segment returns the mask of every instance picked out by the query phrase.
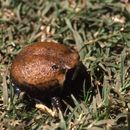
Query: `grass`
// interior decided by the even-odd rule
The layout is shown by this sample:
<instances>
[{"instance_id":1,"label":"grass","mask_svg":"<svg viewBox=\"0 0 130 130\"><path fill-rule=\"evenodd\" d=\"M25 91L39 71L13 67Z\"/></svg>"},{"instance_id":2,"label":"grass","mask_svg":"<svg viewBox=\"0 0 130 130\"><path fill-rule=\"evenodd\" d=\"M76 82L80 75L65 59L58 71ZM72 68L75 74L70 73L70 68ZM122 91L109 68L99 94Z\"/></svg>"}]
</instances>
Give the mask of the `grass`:
<instances>
[{"instance_id":1,"label":"grass","mask_svg":"<svg viewBox=\"0 0 130 130\"><path fill-rule=\"evenodd\" d=\"M30 2L27 0L6 0L0 2L0 75L0 129L17 130L19 129L24 130L39 130L43 129L50 130L58 129L69 130L94 130L101 129L114 130L118 129L125 130L130 126L129 120L130 98L130 45L130 12L129 8L130 4L114 0L79 0L75 1L63 0L62 1L58 0L53 1L49 0L38 0L40 1L33 0ZM54 118L47 114L41 112L34 107L29 107L33 105L31 99L26 101L21 93L20 96L15 94L10 80L9 71L12 61L16 54L25 46L34 42L48 40L56 40L60 43L71 45L75 45L80 55L82 61L91 75L91 88L87 91L83 86L83 94L84 100L80 101L76 99L72 94L71 97L76 107L73 108L69 103L65 103L70 112L68 114L64 113L59 113L58 119Z\"/></svg>"}]
</instances>

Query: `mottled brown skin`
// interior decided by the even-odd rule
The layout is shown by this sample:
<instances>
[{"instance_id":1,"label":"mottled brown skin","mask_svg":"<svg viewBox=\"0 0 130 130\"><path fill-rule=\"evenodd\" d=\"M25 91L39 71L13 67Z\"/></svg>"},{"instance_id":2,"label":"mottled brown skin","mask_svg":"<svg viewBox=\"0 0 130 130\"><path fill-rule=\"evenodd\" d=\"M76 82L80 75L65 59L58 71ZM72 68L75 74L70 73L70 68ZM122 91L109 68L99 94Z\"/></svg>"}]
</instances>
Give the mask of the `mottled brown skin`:
<instances>
[{"instance_id":1,"label":"mottled brown skin","mask_svg":"<svg viewBox=\"0 0 130 130\"><path fill-rule=\"evenodd\" d=\"M65 45L52 42L40 42L28 46L26 47L17 55L12 64L10 74L11 74L11 78L14 84L18 87L23 91L25 91L30 95L37 98L41 97L52 96L57 96L63 88L66 75L66 74L68 70L76 68L79 62L79 56L77 52L77 51L70 47Z\"/></svg>"}]
</instances>

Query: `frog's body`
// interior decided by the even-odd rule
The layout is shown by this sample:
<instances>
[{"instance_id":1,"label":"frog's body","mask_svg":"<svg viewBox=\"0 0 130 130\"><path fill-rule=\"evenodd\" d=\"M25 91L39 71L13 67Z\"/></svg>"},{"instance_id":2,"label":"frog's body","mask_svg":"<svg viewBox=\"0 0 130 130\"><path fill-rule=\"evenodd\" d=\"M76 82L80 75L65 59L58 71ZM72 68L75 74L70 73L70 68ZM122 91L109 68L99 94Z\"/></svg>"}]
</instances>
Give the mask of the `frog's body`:
<instances>
[{"instance_id":1,"label":"frog's body","mask_svg":"<svg viewBox=\"0 0 130 130\"><path fill-rule=\"evenodd\" d=\"M62 93L62 89L64 88L64 84L68 70L72 70L76 68L79 63L79 56L77 52L77 51L70 47L66 46L65 45L52 42L38 42L40 43L33 44L26 47L17 55L12 64L11 69L11 76L13 83L17 85L20 89L20 90L24 91L30 95L31 96L37 98L42 98L58 96Z\"/></svg>"}]
</instances>

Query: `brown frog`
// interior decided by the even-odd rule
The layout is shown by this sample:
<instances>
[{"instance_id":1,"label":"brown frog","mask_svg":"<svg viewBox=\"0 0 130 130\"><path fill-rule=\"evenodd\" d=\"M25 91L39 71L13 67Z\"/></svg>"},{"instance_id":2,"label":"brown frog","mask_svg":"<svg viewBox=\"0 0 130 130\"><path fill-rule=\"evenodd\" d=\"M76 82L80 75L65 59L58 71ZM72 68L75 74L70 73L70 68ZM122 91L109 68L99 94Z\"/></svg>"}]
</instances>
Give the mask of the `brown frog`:
<instances>
[{"instance_id":1,"label":"brown frog","mask_svg":"<svg viewBox=\"0 0 130 130\"><path fill-rule=\"evenodd\" d=\"M55 103L51 103L57 107L58 105L57 98L55 97L62 97L64 94L64 87L67 85L64 85L66 80L67 73L70 71L71 75L69 79L71 79L75 69L76 69L79 63L80 58L78 52L73 48L69 46L64 45L53 42L40 42L28 46L23 49L16 57L13 62L11 68L10 73L12 81L21 91L24 91L32 97L37 98L35 99L45 100L51 98L52 98ZM69 84L69 80L68 83L66 84Z\"/></svg>"}]
</instances>

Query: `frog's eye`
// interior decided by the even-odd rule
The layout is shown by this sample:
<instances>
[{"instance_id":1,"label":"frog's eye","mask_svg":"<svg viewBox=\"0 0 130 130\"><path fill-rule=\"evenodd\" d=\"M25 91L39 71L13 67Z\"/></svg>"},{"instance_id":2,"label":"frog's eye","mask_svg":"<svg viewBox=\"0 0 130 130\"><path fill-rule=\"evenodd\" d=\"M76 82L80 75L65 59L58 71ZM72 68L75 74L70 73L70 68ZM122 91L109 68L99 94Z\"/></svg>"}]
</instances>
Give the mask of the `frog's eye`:
<instances>
[{"instance_id":1,"label":"frog's eye","mask_svg":"<svg viewBox=\"0 0 130 130\"><path fill-rule=\"evenodd\" d=\"M54 70L59 70L62 74L66 74L65 73L67 70L67 68L63 68L55 64L53 65L52 66L53 71Z\"/></svg>"},{"instance_id":2,"label":"frog's eye","mask_svg":"<svg viewBox=\"0 0 130 130\"><path fill-rule=\"evenodd\" d=\"M54 64L53 66L52 64L52 69L55 70L57 70L59 68L58 65Z\"/></svg>"}]
</instances>

